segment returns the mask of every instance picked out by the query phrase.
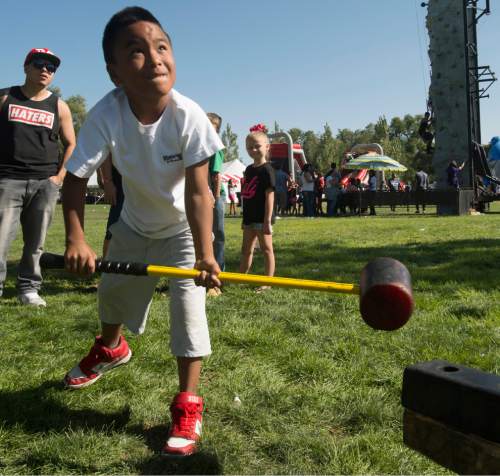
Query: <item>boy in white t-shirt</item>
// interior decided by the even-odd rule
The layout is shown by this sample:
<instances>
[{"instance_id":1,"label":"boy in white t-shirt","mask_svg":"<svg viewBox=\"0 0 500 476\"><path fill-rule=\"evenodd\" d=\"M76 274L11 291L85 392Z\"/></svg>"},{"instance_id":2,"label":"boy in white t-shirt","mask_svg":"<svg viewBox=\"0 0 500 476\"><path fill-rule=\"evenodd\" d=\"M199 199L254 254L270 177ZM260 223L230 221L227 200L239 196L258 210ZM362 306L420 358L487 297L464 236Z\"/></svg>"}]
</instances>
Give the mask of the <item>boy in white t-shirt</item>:
<instances>
[{"instance_id":1,"label":"boy in white t-shirt","mask_svg":"<svg viewBox=\"0 0 500 476\"><path fill-rule=\"evenodd\" d=\"M211 352L205 309L205 290L199 286L213 287L222 285L217 277L220 270L214 257L212 243L212 215L213 201L208 184L208 161L223 145L204 112L198 105L173 89L176 73L171 41L156 18L148 11L139 7L129 7L115 14L104 29L103 49L109 75L117 87L103 98L90 112L80 131L76 150L67 165L68 173L64 184L63 205L66 228L66 268L72 272L91 273L95 271L95 253L86 242L83 229L84 201L87 180L111 153L114 166L122 176L125 199L120 220L112 226L112 237L107 258L113 261L143 262L201 270L197 279L170 279L171 351L177 358L180 390L171 404L172 421L167 441L163 449L164 454L182 456L195 452L201 431L203 400L196 394L201 368L201 359ZM103 274L98 293L102 335L97 337L89 354L65 376L65 384L71 388L81 388L93 384L104 372L131 360L131 351L121 332L123 324L132 332L140 334L144 329L157 278L122 275Z\"/></svg>"}]
</instances>

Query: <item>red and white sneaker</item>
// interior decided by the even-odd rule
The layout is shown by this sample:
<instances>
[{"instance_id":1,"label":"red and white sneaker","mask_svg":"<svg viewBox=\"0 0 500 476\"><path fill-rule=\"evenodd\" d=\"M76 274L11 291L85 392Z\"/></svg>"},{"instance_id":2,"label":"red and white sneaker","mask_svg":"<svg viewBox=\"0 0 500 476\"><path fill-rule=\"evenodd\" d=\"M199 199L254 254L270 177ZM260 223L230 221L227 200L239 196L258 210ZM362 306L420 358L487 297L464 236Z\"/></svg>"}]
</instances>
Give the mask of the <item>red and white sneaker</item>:
<instances>
[{"instance_id":1,"label":"red and white sneaker","mask_svg":"<svg viewBox=\"0 0 500 476\"><path fill-rule=\"evenodd\" d=\"M112 349L103 345L101 336L97 336L95 342L88 355L80 361L80 363L68 372L64 378L64 382L67 387L74 389L82 388L90 385L97 381L104 373L122 364L127 363L130 359L132 354L127 342L123 336L120 337L120 341L117 347Z\"/></svg>"},{"instance_id":2,"label":"red and white sneaker","mask_svg":"<svg viewBox=\"0 0 500 476\"><path fill-rule=\"evenodd\" d=\"M202 426L203 398L189 392L180 392L175 397L170 407L172 420L167 441L162 450L162 454L166 456L187 456L197 452L197 444L201 436Z\"/></svg>"}]
</instances>

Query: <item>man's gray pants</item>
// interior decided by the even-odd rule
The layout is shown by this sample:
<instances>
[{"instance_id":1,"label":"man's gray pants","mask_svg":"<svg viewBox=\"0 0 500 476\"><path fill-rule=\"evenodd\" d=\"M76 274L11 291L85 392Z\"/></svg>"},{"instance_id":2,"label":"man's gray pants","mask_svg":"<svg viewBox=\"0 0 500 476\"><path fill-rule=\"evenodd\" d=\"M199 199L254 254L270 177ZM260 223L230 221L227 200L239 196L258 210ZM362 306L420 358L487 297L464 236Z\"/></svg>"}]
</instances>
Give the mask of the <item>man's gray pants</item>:
<instances>
[{"instance_id":1,"label":"man's gray pants","mask_svg":"<svg viewBox=\"0 0 500 476\"><path fill-rule=\"evenodd\" d=\"M214 240L213 245L215 258L221 270L224 271L225 267L225 258L224 253L225 239L224 224L225 202L225 197L220 197L215 200L213 215L213 228Z\"/></svg>"},{"instance_id":2,"label":"man's gray pants","mask_svg":"<svg viewBox=\"0 0 500 476\"><path fill-rule=\"evenodd\" d=\"M18 270L17 285L18 293L23 294L40 290L42 278L39 262L43 249L46 234L51 222L60 187L48 179L36 180L21 180L0 178L0 295L2 295L7 272L7 258L10 246L15 238L20 224L22 228L24 247Z\"/></svg>"}]
</instances>

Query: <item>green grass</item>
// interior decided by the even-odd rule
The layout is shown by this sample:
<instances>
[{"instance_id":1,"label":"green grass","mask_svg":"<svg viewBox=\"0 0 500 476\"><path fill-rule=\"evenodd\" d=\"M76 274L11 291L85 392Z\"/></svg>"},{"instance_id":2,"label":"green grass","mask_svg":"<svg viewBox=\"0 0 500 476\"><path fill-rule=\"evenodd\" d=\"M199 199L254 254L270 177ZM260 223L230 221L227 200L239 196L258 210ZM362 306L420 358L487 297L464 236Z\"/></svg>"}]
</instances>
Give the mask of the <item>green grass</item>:
<instances>
[{"instance_id":1,"label":"green grass","mask_svg":"<svg viewBox=\"0 0 500 476\"><path fill-rule=\"evenodd\" d=\"M274 235L278 275L356 283L364 263L378 256L391 256L405 263L413 275L416 310L408 325L395 333L373 332L359 317L357 297L304 291L275 289L257 296L249 286L228 286L220 298L209 300L207 306L214 354L205 362L200 391L206 401L202 452L186 461L171 462L157 456L166 435L169 402L177 387L176 367L168 349L168 289L156 292L145 335L136 338L127 334L134 356L130 364L108 374L94 386L80 391L64 391L60 379L86 352L99 329L95 293L88 290L96 279L80 280L61 272L46 272L43 294L49 304L45 310L18 306L15 291L16 266L22 244L19 239L13 244L6 291L1 301L0 352L0 474L449 474L446 470L403 445L400 394L404 367L417 362L439 358L500 374L498 345L500 340L500 296L497 267L500 257L500 207L488 215L459 217L415 216L385 213L376 217L308 220L290 217L277 222ZM107 211L105 206L87 207L86 226L89 242L100 251ZM228 271L237 270L241 236L240 219L226 219ZM62 252L64 240L61 212L59 207L45 246L48 251ZM263 272L262 257L257 254L253 272ZM235 394L241 398L241 407L233 406Z\"/></svg>"}]
</instances>

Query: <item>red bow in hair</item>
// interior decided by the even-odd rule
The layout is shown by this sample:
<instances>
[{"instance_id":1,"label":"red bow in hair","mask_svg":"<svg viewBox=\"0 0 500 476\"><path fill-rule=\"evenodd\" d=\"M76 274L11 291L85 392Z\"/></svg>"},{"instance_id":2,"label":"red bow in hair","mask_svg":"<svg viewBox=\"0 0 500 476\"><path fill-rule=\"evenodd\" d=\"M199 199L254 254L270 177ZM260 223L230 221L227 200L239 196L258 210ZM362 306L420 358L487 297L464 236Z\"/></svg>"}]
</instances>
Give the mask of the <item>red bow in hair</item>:
<instances>
[{"instance_id":1,"label":"red bow in hair","mask_svg":"<svg viewBox=\"0 0 500 476\"><path fill-rule=\"evenodd\" d=\"M268 129L267 128L264 124L260 123L251 127L250 128L250 132L262 132L267 134L268 133Z\"/></svg>"}]
</instances>

